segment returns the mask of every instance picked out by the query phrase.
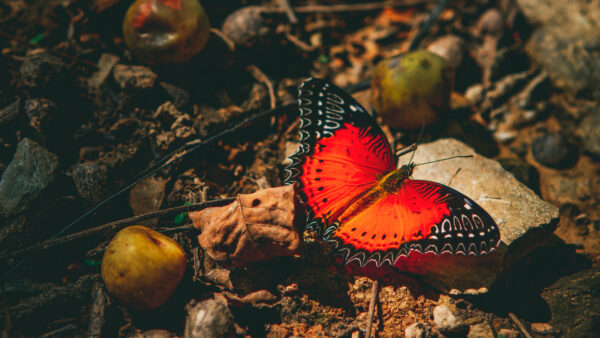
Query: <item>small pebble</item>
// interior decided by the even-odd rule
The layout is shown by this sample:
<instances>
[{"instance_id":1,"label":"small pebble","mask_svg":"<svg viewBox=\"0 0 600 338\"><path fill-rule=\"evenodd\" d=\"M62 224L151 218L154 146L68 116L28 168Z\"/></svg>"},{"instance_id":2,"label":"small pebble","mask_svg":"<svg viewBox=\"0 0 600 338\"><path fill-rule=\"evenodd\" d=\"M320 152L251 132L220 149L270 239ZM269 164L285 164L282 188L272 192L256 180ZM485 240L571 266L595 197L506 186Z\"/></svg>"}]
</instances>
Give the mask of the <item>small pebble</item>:
<instances>
[{"instance_id":1,"label":"small pebble","mask_svg":"<svg viewBox=\"0 0 600 338\"><path fill-rule=\"evenodd\" d=\"M268 44L274 36L274 27L273 20L269 18L268 14L262 6L249 6L238 9L225 18L221 31L238 46L251 47L257 45Z\"/></svg>"},{"instance_id":2,"label":"small pebble","mask_svg":"<svg viewBox=\"0 0 600 338\"><path fill-rule=\"evenodd\" d=\"M565 140L563 136L558 133L547 132L535 139L532 143L531 148L533 156L536 161L548 167L561 169L573 165L578 155L575 149Z\"/></svg>"},{"instance_id":3,"label":"small pebble","mask_svg":"<svg viewBox=\"0 0 600 338\"><path fill-rule=\"evenodd\" d=\"M532 323L531 326L532 331L539 334L550 334L554 332L554 330L552 326L546 323Z\"/></svg>"},{"instance_id":4,"label":"small pebble","mask_svg":"<svg viewBox=\"0 0 600 338\"><path fill-rule=\"evenodd\" d=\"M482 14L478 21L476 26L478 35L480 36L484 35L499 36L504 33L504 21L502 15L499 10L495 8L491 8Z\"/></svg>"},{"instance_id":5,"label":"small pebble","mask_svg":"<svg viewBox=\"0 0 600 338\"><path fill-rule=\"evenodd\" d=\"M476 324L470 326L469 328L469 332L467 336L469 338L495 338L494 332L488 322L484 322Z\"/></svg>"},{"instance_id":6,"label":"small pebble","mask_svg":"<svg viewBox=\"0 0 600 338\"><path fill-rule=\"evenodd\" d=\"M197 303L192 302L185 307L188 312L184 332L184 337L203 337L208 338L235 337L235 330L233 316L228 308L221 303L213 299L210 299Z\"/></svg>"},{"instance_id":7,"label":"small pebble","mask_svg":"<svg viewBox=\"0 0 600 338\"><path fill-rule=\"evenodd\" d=\"M406 328L405 331L405 337L408 338L426 338L431 337L431 328L429 324L425 323L414 323Z\"/></svg>"},{"instance_id":8,"label":"small pebble","mask_svg":"<svg viewBox=\"0 0 600 338\"><path fill-rule=\"evenodd\" d=\"M442 332L457 332L461 331L465 329L465 325L463 321L459 318L455 316L447 306L443 305L438 305L440 306L435 307L433 314L435 326Z\"/></svg>"},{"instance_id":9,"label":"small pebble","mask_svg":"<svg viewBox=\"0 0 600 338\"><path fill-rule=\"evenodd\" d=\"M453 35L446 35L437 39L430 44L427 48L430 52L434 53L442 57L456 70L461 64L465 53L465 44L463 39L457 36Z\"/></svg>"},{"instance_id":10,"label":"small pebble","mask_svg":"<svg viewBox=\"0 0 600 338\"><path fill-rule=\"evenodd\" d=\"M93 162L89 162L87 163L83 163L77 164L72 167L72 178L76 188L83 200L85 205L88 206L98 202L109 193L108 187L107 168L105 165Z\"/></svg>"},{"instance_id":11,"label":"small pebble","mask_svg":"<svg viewBox=\"0 0 600 338\"><path fill-rule=\"evenodd\" d=\"M479 101L483 98L483 92L484 88L483 84L478 83L478 84L473 85L466 90L464 95L467 100L471 103L475 103Z\"/></svg>"}]
</instances>

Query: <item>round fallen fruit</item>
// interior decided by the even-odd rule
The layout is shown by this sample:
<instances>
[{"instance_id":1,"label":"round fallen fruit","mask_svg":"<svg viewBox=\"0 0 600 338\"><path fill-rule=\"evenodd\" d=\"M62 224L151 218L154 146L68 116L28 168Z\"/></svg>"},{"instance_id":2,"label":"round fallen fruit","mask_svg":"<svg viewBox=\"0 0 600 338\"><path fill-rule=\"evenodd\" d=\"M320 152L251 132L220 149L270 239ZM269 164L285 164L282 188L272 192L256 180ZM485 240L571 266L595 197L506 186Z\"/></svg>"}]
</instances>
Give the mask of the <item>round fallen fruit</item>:
<instances>
[{"instance_id":1,"label":"round fallen fruit","mask_svg":"<svg viewBox=\"0 0 600 338\"><path fill-rule=\"evenodd\" d=\"M170 64L187 62L195 55L205 47L210 35L210 25L207 15L198 0L137 0L128 8L123 24L124 39L131 52L142 61L149 64Z\"/></svg>"},{"instance_id":2,"label":"round fallen fruit","mask_svg":"<svg viewBox=\"0 0 600 338\"><path fill-rule=\"evenodd\" d=\"M430 124L438 120L440 113L448 109L454 78L454 70L445 61L442 57L425 50L418 50L384 60L376 65L372 81L372 106L388 125L393 128L406 129L418 129L425 123Z\"/></svg>"},{"instance_id":3,"label":"round fallen fruit","mask_svg":"<svg viewBox=\"0 0 600 338\"><path fill-rule=\"evenodd\" d=\"M108 291L121 301L137 309L148 310L156 308L164 304L169 298L183 277L186 268L187 260L184 250L172 239L149 228L142 226L130 226L118 232L108 245L102 261L102 277Z\"/></svg>"}]
</instances>

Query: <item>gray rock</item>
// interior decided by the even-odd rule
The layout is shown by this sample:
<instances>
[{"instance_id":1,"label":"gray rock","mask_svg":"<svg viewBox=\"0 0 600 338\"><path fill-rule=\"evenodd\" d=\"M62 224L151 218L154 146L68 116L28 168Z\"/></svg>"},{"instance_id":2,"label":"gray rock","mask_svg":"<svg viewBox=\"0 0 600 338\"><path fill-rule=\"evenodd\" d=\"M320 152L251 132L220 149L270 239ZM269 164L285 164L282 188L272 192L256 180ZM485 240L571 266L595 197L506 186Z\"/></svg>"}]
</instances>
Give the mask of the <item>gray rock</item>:
<instances>
[{"instance_id":1,"label":"gray rock","mask_svg":"<svg viewBox=\"0 0 600 338\"><path fill-rule=\"evenodd\" d=\"M552 285L544 290L541 296L549 306L553 317L549 323L553 327L559 329L562 335L566 337L587 337L596 336L600 330L600 292L600 268L597 267L592 269L579 272L572 275L566 276L558 280Z\"/></svg>"},{"instance_id":2,"label":"gray rock","mask_svg":"<svg viewBox=\"0 0 600 338\"><path fill-rule=\"evenodd\" d=\"M468 332L467 338L495 338L495 336L494 332L492 328L488 322L483 322L476 324L470 325L469 330L469 334Z\"/></svg>"},{"instance_id":3,"label":"gray rock","mask_svg":"<svg viewBox=\"0 0 600 338\"><path fill-rule=\"evenodd\" d=\"M600 158L600 111L592 112L581 121L579 131L580 129L580 135L583 141L583 145L586 151L590 153L594 156Z\"/></svg>"},{"instance_id":4,"label":"gray rock","mask_svg":"<svg viewBox=\"0 0 600 338\"><path fill-rule=\"evenodd\" d=\"M600 37L597 33L600 29L600 8L595 1L579 0L568 1L556 0L517 0L524 13L531 22L542 25L533 34L528 43L527 50L530 56L540 64L549 74L552 81L556 85L576 93L583 91L588 92L596 96L600 96L600 57L596 51L600 46Z\"/></svg>"},{"instance_id":5,"label":"gray rock","mask_svg":"<svg viewBox=\"0 0 600 338\"><path fill-rule=\"evenodd\" d=\"M503 169L498 162L483 157L475 153L472 148L454 139L442 139L435 142L421 145L414 155L414 163L421 163L442 159L457 155L475 155L471 158L459 158L416 167L413 175L414 179L423 179L438 182L449 186L468 196L484 208L492 217L498 225L501 236L501 242L498 248L490 254L478 257L446 254L441 255L412 253L407 257L399 260L405 270L422 276L423 280L445 292L458 293L465 291L469 293L485 292L512 264L529 253L553 232L558 220L558 209L549 203L542 200L531 190L521 183L511 174ZM405 164L411 156L405 156L400 159L400 164Z\"/></svg>"},{"instance_id":6,"label":"gray rock","mask_svg":"<svg viewBox=\"0 0 600 338\"><path fill-rule=\"evenodd\" d=\"M414 323L406 328L405 331L405 337L408 338L427 338L431 337L431 328L429 324L425 323Z\"/></svg>"},{"instance_id":7,"label":"gray rock","mask_svg":"<svg viewBox=\"0 0 600 338\"><path fill-rule=\"evenodd\" d=\"M462 331L466 328L465 324L463 320L455 316L447 306L443 305L439 305L434 308L433 315L434 322L439 331L444 332L451 332L453 333Z\"/></svg>"},{"instance_id":8,"label":"gray rock","mask_svg":"<svg viewBox=\"0 0 600 338\"><path fill-rule=\"evenodd\" d=\"M8 218L22 212L27 209L31 202L38 198L53 181L58 171L58 157L32 140L25 138L18 144L14 157L3 173L0 182L0 217Z\"/></svg>"},{"instance_id":9,"label":"gray rock","mask_svg":"<svg viewBox=\"0 0 600 338\"><path fill-rule=\"evenodd\" d=\"M72 167L72 176L75 186L83 200L85 205L89 206L98 202L108 194L107 183L108 183L107 174L107 166L97 163L92 162L90 163L83 163L77 164Z\"/></svg>"},{"instance_id":10,"label":"gray rock","mask_svg":"<svg viewBox=\"0 0 600 338\"><path fill-rule=\"evenodd\" d=\"M577 159L578 155L577 151L574 146L568 143L562 135L558 133L545 133L534 139L531 146L532 154L536 161L548 167L555 168L566 168L572 166Z\"/></svg>"},{"instance_id":11,"label":"gray rock","mask_svg":"<svg viewBox=\"0 0 600 338\"><path fill-rule=\"evenodd\" d=\"M238 46L249 47L253 47L270 44L274 36L274 25L273 17L267 14L262 6L249 6L238 9L225 18L221 30L226 36Z\"/></svg>"},{"instance_id":12,"label":"gray rock","mask_svg":"<svg viewBox=\"0 0 600 338\"><path fill-rule=\"evenodd\" d=\"M221 303L213 299L209 299L199 303L192 302L186 306L188 313L185 325L184 337L204 337L209 338L216 337L235 337L235 330L233 317L229 309Z\"/></svg>"}]
</instances>

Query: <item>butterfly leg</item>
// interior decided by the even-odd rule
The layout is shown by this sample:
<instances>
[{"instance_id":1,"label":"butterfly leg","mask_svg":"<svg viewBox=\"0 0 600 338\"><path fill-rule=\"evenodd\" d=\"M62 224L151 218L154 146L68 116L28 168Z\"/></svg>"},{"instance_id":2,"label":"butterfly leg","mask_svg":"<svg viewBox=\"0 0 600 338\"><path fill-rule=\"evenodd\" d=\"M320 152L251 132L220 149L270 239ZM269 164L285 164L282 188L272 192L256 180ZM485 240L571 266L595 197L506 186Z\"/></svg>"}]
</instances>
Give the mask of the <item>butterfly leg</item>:
<instances>
[{"instance_id":1,"label":"butterfly leg","mask_svg":"<svg viewBox=\"0 0 600 338\"><path fill-rule=\"evenodd\" d=\"M368 313L368 318L366 332L366 338L370 338L371 336L371 329L372 327L375 308L375 306L378 294L379 282L378 280L374 280L372 288L372 292L370 302Z\"/></svg>"}]
</instances>

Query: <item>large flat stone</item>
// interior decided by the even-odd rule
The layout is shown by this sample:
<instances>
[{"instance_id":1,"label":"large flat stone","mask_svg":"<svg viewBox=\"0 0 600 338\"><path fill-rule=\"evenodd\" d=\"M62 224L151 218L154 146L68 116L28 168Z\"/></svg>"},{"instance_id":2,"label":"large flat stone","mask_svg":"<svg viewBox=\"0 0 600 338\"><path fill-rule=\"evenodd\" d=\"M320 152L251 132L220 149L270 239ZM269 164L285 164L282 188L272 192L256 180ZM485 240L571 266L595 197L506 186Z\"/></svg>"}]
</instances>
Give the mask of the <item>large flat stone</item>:
<instances>
[{"instance_id":1,"label":"large flat stone","mask_svg":"<svg viewBox=\"0 0 600 338\"><path fill-rule=\"evenodd\" d=\"M413 160L417 164L446 158L458 155L474 155L470 158L458 158L415 167L413 178L434 181L447 185L471 198L485 209L496 222L500 230L501 242L498 248L490 254L476 257L470 256L446 254L438 255L413 252L407 257L403 257L394 265L399 269L419 275L427 282L443 291L454 293L466 292L470 293L485 292L515 262L526 255L554 231L559 217L558 209L549 203L544 201L530 189L520 182L510 173L504 170L498 162L479 155L470 147L454 139L443 139L432 143L420 145ZM400 158L400 165L408 163L410 154Z\"/></svg>"}]
</instances>

